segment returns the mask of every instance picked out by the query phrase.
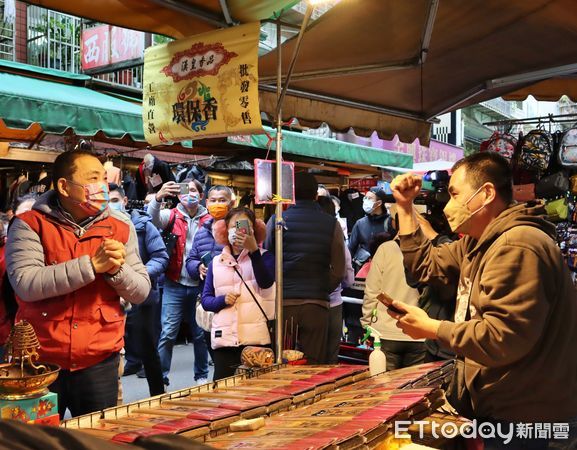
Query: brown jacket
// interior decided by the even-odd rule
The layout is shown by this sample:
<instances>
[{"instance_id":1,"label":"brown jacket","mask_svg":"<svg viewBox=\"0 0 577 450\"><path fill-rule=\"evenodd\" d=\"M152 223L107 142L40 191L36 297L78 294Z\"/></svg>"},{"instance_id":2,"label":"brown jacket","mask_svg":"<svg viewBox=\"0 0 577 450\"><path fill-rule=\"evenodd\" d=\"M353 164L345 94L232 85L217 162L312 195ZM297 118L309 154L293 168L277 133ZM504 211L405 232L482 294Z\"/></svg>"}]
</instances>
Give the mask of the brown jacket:
<instances>
[{"instance_id":1,"label":"brown jacket","mask_svg":"<svg viewBox=\"0 0 577 450\"><path fill-rule=\"evenodd\" d=\"M506 210L490 223L479 241L468 236L453 243L434 248L419 230L410 235L401 236L401 245L407 267L421 281L436 280L446 284L459 284L460 294L470 293L470 319L461 323L442 321L438 333L438 340L465 359L465 376L476 417L525 422L564 421L577 415L577 292L571 280L569 271L553 238L555 233L554 226L541 217L542 208L529 208L524 205L515 205Z\"/></svg>"}]
</instances>

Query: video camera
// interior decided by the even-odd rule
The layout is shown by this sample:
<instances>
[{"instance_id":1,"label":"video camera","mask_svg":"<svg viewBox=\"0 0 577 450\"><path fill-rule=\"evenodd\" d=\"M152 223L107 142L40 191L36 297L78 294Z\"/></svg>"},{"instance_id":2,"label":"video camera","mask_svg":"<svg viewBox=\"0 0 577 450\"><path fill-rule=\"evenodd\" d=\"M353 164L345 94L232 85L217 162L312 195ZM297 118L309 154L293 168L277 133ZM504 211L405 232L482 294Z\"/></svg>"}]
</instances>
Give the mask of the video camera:
<instances>
[{"instance_id":1,"label":"video camera","mask_svg":"<svg viewBox=\"0 0 577 450\"><path fill-rule=\"evenodd\" d=\"M434 191L423 190L414 203L427 205L428 209L432 212L442 211L442 210L451 197L448 192L448 188L450 177L448 171L444 170L438 170L434 171L429 171L424 175L423 180L431 183L433 187Z\"/></svg>"}]
</instances>

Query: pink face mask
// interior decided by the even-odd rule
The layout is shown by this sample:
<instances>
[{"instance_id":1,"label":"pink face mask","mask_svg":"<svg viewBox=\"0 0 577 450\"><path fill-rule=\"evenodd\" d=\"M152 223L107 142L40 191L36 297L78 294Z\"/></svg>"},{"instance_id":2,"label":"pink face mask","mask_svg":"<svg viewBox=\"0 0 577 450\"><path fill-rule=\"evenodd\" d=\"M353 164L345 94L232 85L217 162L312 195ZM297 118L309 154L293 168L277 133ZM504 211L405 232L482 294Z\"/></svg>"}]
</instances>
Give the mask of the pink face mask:
<instances>
[{"instance_id":1,"label":"pink face mask","mask_svg":"<svg viewBox=\"0 0 577 450\"><path fill-rule=\"evenodd\" d=\"M107 183L93 183L84 185L68 180L68 182L83 187L85 194L85 201L81 202L76 202L86 213L92 216L99 214L105 210L108 205L110 197Z\"/></svg>"}]
</instances>

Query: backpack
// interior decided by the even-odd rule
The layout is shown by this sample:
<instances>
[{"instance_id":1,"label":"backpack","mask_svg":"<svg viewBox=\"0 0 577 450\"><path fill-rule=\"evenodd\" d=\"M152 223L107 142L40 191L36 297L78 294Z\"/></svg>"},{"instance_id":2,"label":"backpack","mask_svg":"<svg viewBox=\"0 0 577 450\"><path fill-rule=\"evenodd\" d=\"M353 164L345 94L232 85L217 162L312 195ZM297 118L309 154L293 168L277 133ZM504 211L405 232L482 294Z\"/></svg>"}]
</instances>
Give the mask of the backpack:
<instances>
[{"instance_id":1,"label":"backpack","mask_svg":"<svg viewBox=\"0 0 577 450\"><path fill-rule=\"evenodd\" d=\"M496 130L491 137L487 140L482 143L481 142L480 151L494 152L498 153L510 161L512 160L519 140L512 135L508 133L503 133Z\"/></svg>"},{"instance_id":2,"label":"backpack","mask_svg":"<svg viewBox=\"0 0 577 450\"><path fill-rule=\"evenodd\" d=\"M546 171L549 165L553 152L553 148L551 136L548 132L542 129L535 129L526 134L522 139L520 143L520 149L517 157L517 161L520 168L533 171L542 172Z\"/></svg>"},{"instance_id":3,"label":"backpack","mask_svg":"<svg viewBox=\"0 0 577 450\"><path fill-rule=\"evenodd\" d=\"M577 128L571 128L564 134L561 140L559 148L558 157L560 164L564 167L573 168L577 168Z\"/></svg>"}]
</instances>

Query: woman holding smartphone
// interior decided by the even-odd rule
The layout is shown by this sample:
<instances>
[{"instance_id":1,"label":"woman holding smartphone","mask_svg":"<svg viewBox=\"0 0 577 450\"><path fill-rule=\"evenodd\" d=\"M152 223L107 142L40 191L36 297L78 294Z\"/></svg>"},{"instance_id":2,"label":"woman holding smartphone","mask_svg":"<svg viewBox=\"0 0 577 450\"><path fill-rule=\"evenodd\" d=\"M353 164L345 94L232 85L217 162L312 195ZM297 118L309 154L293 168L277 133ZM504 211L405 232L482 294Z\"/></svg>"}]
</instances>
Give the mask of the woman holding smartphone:
<instances>
[{"instance_id":1,"label":"woman holding smartphone","mask_svg":"<svg viewBox=\"0 0 577 450\"><path fill-rule=\"evenodd\" d=\"M248 345L271 346L271 341L267 321L274 318L275 279L274 255L258 247L265 239L265 223L256 219L253 212L246 208L235 208L228 212L223 221L216 222L213 229L216 242L224 245L223 252L209 263L202 298L202 305L204 309L215 313L212 323L211 340L214 356L214 381L233 375L240 362L241 351Z\"/></svg>"}]
</instances>

